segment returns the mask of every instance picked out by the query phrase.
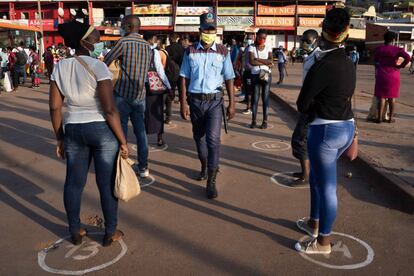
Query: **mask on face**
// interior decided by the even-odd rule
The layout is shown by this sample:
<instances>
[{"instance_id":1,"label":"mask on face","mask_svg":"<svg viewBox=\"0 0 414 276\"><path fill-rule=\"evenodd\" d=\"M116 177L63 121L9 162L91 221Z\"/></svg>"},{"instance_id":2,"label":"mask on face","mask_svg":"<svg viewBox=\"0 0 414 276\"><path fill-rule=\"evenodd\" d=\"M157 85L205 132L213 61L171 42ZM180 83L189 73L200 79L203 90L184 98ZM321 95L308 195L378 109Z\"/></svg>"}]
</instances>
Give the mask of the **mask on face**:
<instances>
[{"instance_id":1,"label":"mask on face","mask_svg":"<svg viewBox=\"0 0 414 276\"><path fill-rule=\"evenodd\" d=\"M253 44L253 40L252 39L248 39L247 38L246 43L248 46Z\"/></svg>"},{"instance_id":2,"label":"mask on face","mask_svg":"<svg viewBox=\"0 0 414 276\"><path fill-rule=\"evenodd\" d=\"M310 53L311 52L315 49L314 44L316 43L311 43L303 42L302 47L302 48L306 53Z\"/></svg>"},{"instance_id":3,"label":"mask on face","mask_svg":"<svg viewBox=\"0 0 414 276\"><path fill-rule=\"evenodd\" d=\"M103 42L99 42L94 44L93 43L94 49L93 51L89 50L89 52L90 56L94 58L98 58L100 56L104 49L104 44Z\"/></svg>"},{"instance_id":4,"label":"mask on face","mask_svg":"<svg viewBox=\"0 0 414 276\"><path fill-rule=\"evenodd\" d=\"M151 46L151 49L155 49L159 46L158 45L157 43L153 43Z\"/></svg>"},{"instance_id":5,"label":"mask on face","mask_svg":"<svg viewBox=\"0 0 414 276\"><path fill-rule=\"evenodd\" d=\"M120 34L123 38L126 34L126 33L124 29L120 29Z\"/></svg>"},{"instance_id":6,"label":"mask on face","mask_svg":"<svg viewBox=\"0 0 414 276\"><path fill-rule=\"evenodd\" d=\"M201 33L200 37L201 41L202 41L207 44L211 44L215 42L217 35L215 34L209 34Z\"/></svg>"}]
</instances>

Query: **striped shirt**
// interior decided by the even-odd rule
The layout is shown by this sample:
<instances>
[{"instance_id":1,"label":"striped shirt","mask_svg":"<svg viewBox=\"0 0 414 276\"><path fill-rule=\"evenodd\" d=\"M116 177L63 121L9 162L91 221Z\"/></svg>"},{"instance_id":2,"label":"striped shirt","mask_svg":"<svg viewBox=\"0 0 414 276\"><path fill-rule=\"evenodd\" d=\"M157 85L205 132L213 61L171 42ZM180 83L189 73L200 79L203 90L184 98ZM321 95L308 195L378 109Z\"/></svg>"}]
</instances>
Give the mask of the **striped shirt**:
<instances>
[{"instance_id":1,"label":"striped shirt","mask_svg":"<svg viewBox=\"0 0 414 276\"><path fill-rule=\"evenodd\" d=\"M120 39L115 46L105 57L104 62L109 66L114 60L118 59L120 60L121 76L115 85L114 90L117 95L130 99L135 99L140 100L145 99L144 83L145 83L150 61L150 45L137 33L133 33Z\"/></svg>"}]
</instances>

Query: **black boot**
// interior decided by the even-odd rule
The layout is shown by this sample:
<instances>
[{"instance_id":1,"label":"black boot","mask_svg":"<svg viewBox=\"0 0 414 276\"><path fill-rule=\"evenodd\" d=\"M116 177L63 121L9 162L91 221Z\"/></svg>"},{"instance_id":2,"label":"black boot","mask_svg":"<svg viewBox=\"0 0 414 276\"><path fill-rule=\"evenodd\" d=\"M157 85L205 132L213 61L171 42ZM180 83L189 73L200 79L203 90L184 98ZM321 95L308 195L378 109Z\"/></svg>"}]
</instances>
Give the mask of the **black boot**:
<instances>
[{"instance_id":1,"label":"black boot","mask_svg":"<svg viewBox=\"0 0 414 276\"><path fill-rule=\"evenodd\" d=\"M195 179L198 181L202 181L207 179L207 160L203 160L202 162L201 160L201 170L199 176Z\"/></svg>"},{"instance_id":2,"label":"black boot","mask_svg":"<svg viewBox=\"0 0 414 276\"><path fill-rule=\"evenodd\" d=\"M218 170L217 169L215 170L209 170L208 173L208 177L206 190L206 194L208 199L213 199L218 197L218 193L216 187L216 178Z\"/></svg>"}]
</instances>

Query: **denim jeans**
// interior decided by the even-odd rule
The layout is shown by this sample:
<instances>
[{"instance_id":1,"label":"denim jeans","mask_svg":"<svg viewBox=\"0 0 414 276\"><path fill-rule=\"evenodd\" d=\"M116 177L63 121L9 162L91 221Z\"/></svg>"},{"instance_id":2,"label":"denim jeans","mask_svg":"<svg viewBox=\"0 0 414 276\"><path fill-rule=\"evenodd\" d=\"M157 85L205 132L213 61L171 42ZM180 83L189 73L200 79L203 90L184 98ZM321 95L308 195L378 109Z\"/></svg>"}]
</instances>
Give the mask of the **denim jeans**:
<instances>
[{"instance_id":1,"label":"denim jeans","mask_svg":"<svg viewBox=\"0 0 414 276\"><path fill-rule=\"evenodd\" d=\"M351 144L353 140L355 129L353 121L344 121L342 122L320 125L310 125L308 135L308 151L311 168L310 173L311 208L310 215L311 219L319 220L319 235L324 236L330 235L336 217L337 207L337 197L336 193L337 183L337 160L341 155Z\"/></svg>"},{"instance_id":2,"label":"denim jeans","mask_svg":"<svg viewBox=\"0 0 414 276\"><path fill-rule=\"evenodd\" d=\"M93 123L73 124L67 124L65 127L64 141L67 164L67 171L64 189L64 203L69 225L69 229L70 233L78 233L80 229L80 210L82 193L86 182L91 160L93 159L95 168L96 182L99 190L101 205L105 221L105 229L106 233L111 234L115 232L117 225L117 220L118 202L113 194L117 154L119 150L119 145L118 141L109 127L106 122L91 122Z\"/></svg>"},{"instance_id":3,"label":"denim jeans","mask_svg":"<svg viewBox=\"0 0 414 276\"><path fill-rule=\"evenodd\" d=\"M250 70L245 70L243 73L242 77L243 85L243 91L245 95L244 101L246 101L248 108L251 108L251 104L254 86L252 84L252 75Z\"/></svg>"},{"instance_id":4,"label":"denim jeans","mask_svg":"<svg viewBox=\"0 0 414 276\"><path fill-rule=\"evenodd\" d=\"M220 146L221 142L220 138L222 121L222 112L223 98L208 101L204 101L189 97L190 115L192 121L193 137L196 143L198 155L200 161L207 160L207 165L209 170L214 170L218 169L219 165Z\"/></svg>"},{"instance_id":5,"label":"denim jeans","mask_svg":"<svg viewBox=\"0 0 414 276\"><path fill-rule=\"evenodd\" d=\"M254 88L254 93L252 97L252 121L256 121L258 109L260 94L262 98L263 108L263 121L267 121L268 117L269 97L270 90L270 86L272 81L272 77L270 73L268 82L263 82L265 81L260 80L259 75L252 75L253 82Z\"/></svg>"},{"instance_id":6,"label":"denim jeans","mask_svg":"<svg viewBox=\"0 0 414 276\"><path fill-rule=\"evenodd\" d=\"M27 77L26 69L26 65L17 65L16 63L15 68L16 66L16 71L18 75L18 81L20 84L20 76L24 77L23 78L23 80L22 84L24 85L26 83Z\"/></svg>"},{"instance_id":7,"label":"denim jeans","mask_svg":"<svg viewBox=\"0 0 414 276\"><path fill-rule=\"evenodd\" d=\"M145 99L143 100L134 100L123 97L116 95L115 99L119 113L120 113L121 123L125 135L127 138L128 130L128 122L130 117L132 124L134 133L136 137L137 143L138 166L140 170L146 169L148 166L148 140L145 128L145 111L146 103Z\"/></svg>"},{"instance_id":8,"label":"denim jeans","mask_svg":"<svg viewBox=\"0 0 414 276\"><path fill-rule=\"evenodd\" d=\"M285 63L278 63L279 78L279 82L283 82L284 78L285 70Z\"/></svg>"}]
</instances>

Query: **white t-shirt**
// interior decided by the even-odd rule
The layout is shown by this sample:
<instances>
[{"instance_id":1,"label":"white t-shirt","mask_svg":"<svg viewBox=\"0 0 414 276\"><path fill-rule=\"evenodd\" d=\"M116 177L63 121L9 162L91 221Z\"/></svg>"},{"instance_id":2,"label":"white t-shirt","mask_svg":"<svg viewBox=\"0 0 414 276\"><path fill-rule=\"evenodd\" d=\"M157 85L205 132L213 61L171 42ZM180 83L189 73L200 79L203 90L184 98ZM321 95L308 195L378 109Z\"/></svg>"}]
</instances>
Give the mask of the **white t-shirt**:
<instances>
[{"instance_id":1,"label":"white t-shirt","mask_svg":"<svg viewBox=\"0 0 414 276\"><path fill-rule=\"evenodd\" d=\"M64 125L71 123L84 123L105 121L103 113L96 89L98 81L112 79L112 74L103 62L88 56L80 56L89 66L96 76L97 80L89 73L85 67L74 58L70 58L64 59L55 65L51 78L51 80L55 81L61 93L66 99L67 110L64 117Z\"/></svg>"},{"instance_id":2,"label":"white t-shirt","mask_svg":"<svg viewBox=\"0 0 414 276\"><path fill-rule=\"evenodd\" d=\"M250 46L249 47L249 52L253 53L255 58L266 59L268 59L269 55L272 51L272 48L266 44L265 47L262 51L258 50L255 49L257 48L253 45L252 45ZM269 72L271 72L270 68L268 66L264 65L259 65L261 66L252 66L252 68L251 70L252 74L259 74L259 73L261 69L266 70Z\"/></svg>"}]
</instances>

